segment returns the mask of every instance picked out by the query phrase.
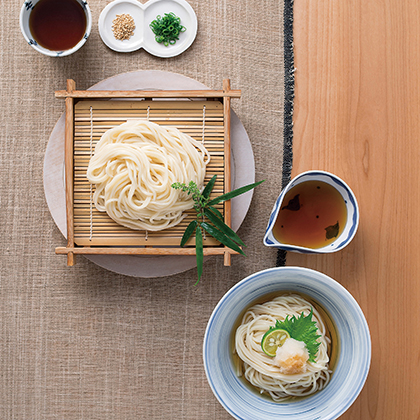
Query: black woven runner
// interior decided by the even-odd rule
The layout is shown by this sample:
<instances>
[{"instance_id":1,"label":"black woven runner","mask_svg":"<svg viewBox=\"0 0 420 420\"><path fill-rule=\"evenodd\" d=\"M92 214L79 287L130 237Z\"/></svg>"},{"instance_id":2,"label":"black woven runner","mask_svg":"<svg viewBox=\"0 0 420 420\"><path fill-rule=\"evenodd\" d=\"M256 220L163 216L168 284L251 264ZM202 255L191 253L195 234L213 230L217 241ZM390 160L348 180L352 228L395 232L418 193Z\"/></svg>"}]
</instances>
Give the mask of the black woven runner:
<instances>
[{"instance_id":1,"label":"black woven runner","mask_svg":"<svg viewBox=\"0 0 420 420\"><path fill-rule=\"evenodd\" d=\"M284 44L285 90L284 119L284 143L283 160L282 189L291 181L291 173L293 161L293 120L294 88L294 62L293 39L293 0L285 0L284 19ZM286 251L278 249L276 262L276 266L285 266L286 260Z\"/></svg>"}]
</instances>

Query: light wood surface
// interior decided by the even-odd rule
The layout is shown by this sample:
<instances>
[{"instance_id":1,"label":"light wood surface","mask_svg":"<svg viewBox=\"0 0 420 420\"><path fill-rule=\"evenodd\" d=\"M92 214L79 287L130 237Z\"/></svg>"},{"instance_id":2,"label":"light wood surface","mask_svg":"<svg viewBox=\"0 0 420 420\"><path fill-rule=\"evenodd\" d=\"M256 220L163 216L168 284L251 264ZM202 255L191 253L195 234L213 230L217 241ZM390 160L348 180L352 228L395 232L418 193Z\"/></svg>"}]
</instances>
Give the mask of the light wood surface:
<instances>
[{"instance_id":1,"label":"light wood surface","mask_svg":"<svg viewBox=\"0 0 420 420\"><path fill-rule=\"evenodd\" d=\"M224 173L225 191L231 191L231 177L230 164L225 164L231 161L231 139L230 135L231 129L231 97L224 97L223 100L225 121L224 122L224 153L225 167ZM225 222L227 226L231 227L231 200L224 201L224 214ZM224 255L224 266L231 266L231 254L227 252ZM230 85L230 80L226 78L223 82L223 90L228 93L231 90Z\"/></svg>"},{"instance_id":2,"label":"light wood surface","mask_svg":"<svg viewBox=\"0 0 420 420\"><path fill-rule=\"evenodd\" d=\"M240 98L241 94L241 90L232 90L228 91L224 90L215 90L211 91L205 90L199 90L179 91L175 90L154 92L148 91L93 91L95 90L87 91L74 91L76 92L60 90L55 92L55 96L58 98L105 98L149 98L151 97L158 98L212 98L229 97Z\"/></svg>"},{"instance_id":3,"label":"light wood surface","mask_svg":"<svg viewBox=\"0 0 420 420\"><path fill-rule=\"evenodd\" d=\"M73 121L74 117L74 99L68 96L65 100L66 117L65 138L65 174L66 196L66 209L67 231L67 248L74 248L74 220L73 201L74 197L73 184L73 169L74 165L73 158L73 145L74 125ZM67 266L74 266L75 261L73 252L69 252L67 255ZM67 92L70 93L75 90L75 84L74 80L68 79L67 82Z\"/></svg>"},{"instance_id":4,"label":"light wood surface","mask_svg":"<svg viewBox=\"0 0 420 420\"><path fill-rule=\"evenodd\" d=\"M419 331L420 275L419 195L420 113L419 77L420 59L420 10L418 1L341 1L331 0L319 1L301 0L295 4L294 38L295 42L296 94L294 121L294 160L292 176L309 169L328 170L343 178L355 192L360 206L361 220L357 236L347 248L333 255L310 256L288 253L287 264L314 268L331 276L345 286L358 301L366 316L372 336L372 365L367 382L360 396L341 419L420 419L420 337Z\"/></svg>"},{"instance_id":5,"label":"light wood surface","mask_svg":"<svg viewBox=\"0 0 420 420\"><path fill-rule=\"evenodd\" d=\"M114 248L111 255L192 255L196 255L195 248L162 248L152 247L138 248L140 247L130 248ZM89 255L110 255L109 248L105 248L97 247L93 248L85 247L70 248L64 247L56 247L55 250L56 254L63 255L71 253L74 254ZM226 247L207 247L203 248L203 253L205 256L216 255L226 255L226 253L236 255L240 253Z\"/></svg>"}]
</instances>

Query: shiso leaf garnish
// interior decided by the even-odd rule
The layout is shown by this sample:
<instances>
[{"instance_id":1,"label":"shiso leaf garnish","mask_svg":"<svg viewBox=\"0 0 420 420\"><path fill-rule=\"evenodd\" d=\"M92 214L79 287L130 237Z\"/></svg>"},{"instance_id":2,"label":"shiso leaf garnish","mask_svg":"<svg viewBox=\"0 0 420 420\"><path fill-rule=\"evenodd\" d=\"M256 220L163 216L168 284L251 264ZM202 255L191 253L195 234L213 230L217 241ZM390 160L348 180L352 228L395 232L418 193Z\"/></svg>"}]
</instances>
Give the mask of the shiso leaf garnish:
<instances>
[{"instance_id":1,"label":"shiso leaf garnish","mask_svg":"<svg viewBox=\"0 0 420 420\"><path fill-rule=\"evenodd\" d=\"M297 319L294 315L290 318L288 316L282 321L277 320L275 326L270 328L268 332L276 328L280 328L287 331L293 339L304 342L308 351L309 357L309 362L314 362L321 342L317 340L322 336L317 334L318 330L316 322L312 320L313 310L312 307L310 313L306 318L303 311Z\"/></svg>"}]
</instances>

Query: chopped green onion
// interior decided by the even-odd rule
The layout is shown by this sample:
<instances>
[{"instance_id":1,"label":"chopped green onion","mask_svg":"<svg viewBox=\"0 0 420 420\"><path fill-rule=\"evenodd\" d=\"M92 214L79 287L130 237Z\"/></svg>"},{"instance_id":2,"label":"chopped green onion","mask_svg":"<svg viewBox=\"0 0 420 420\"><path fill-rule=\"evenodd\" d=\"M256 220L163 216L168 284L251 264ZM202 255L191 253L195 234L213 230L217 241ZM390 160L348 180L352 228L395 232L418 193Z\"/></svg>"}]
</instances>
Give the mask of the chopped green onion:
<instances>
[{"instance_id":1,"label":"chopped green onion","mask_svg":"<svg viewBox=\"0 0 420 420\"><path fill-rule=\"evenodd\" d=\"M155 40L159 43L163 43L165 46L174 45L179 38L179 34L182 32L185 32L186 28L180 24L181 19L172 12L168 13L165 13L163 17L159 15L149 25L151 29L155 35Z\"/></svg>"}]
</instances>

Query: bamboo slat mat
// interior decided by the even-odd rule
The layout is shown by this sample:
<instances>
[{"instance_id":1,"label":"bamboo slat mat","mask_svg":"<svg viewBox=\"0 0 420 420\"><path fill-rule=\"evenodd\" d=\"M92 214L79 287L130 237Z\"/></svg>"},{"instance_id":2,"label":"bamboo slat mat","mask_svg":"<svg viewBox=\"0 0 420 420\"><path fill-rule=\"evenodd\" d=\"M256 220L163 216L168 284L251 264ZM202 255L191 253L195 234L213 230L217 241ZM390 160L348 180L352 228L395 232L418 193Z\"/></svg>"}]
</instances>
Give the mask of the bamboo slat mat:
<instances>
[{"instance_id":1,"label":"bamboo slat mat","mask_svg":"<svg viewBox=\"0 0 420 420\"><path fill-rule=\"evenodd\" d=\"M187 216L179 225L157 232L138 231L126 228L116 223L105 213L98 211L92 202L92 191L86 173L90 158L98 141L106 131L130 119L145 119L166 127L174 127L203 143L210 154L211 160L207 166L205 182L209 181L212 176L217 175L217 179L212 196L223 194L224 170L224 123L223 104L219 101L155 101L108 101L80 101L75 105L74 152L74 226L75 243L80 246L178 246L186 227L195 217L194 211L187 211ZM218 245L219 242L210 237L205 237L205 246ZM223 205L216 207L223 213ZM187 245L193 245L194 241L190 240Z\"/></svg>"}]
</instances>

